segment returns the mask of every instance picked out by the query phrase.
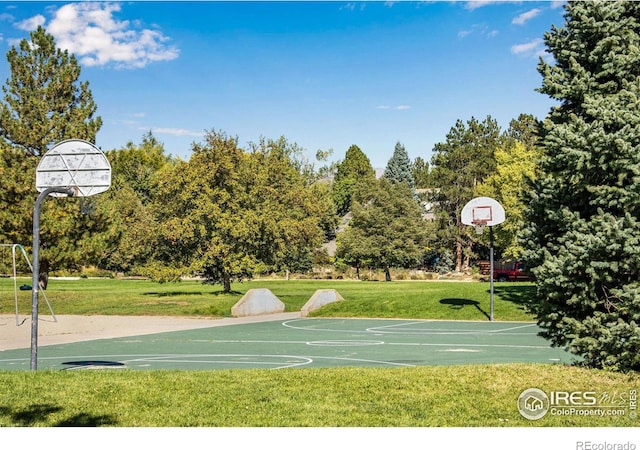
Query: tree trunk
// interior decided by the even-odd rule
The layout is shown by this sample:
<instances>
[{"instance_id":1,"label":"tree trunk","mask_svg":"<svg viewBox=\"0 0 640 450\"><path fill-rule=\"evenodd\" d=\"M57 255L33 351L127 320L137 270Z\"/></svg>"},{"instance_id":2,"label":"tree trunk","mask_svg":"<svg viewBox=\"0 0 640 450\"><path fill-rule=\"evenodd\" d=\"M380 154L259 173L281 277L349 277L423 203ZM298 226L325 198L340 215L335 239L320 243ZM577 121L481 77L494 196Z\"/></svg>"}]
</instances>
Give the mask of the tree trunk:
<instances>
[{"instance_id":1,"label":"tree trunk","mask_svg":"<svg viewBox=\"0 0 640 450\"><path fill-rule=\"evenodd\" d=\"M465 272L469 271L470 265L470 256L472 248L472 244L469 244L467 248L468 252L464 255L462 267L462 271Z\"/></svg>"},{"instance_id":2,"label":"tree trunk","mask_svg":"<svg viewBox=\"0 0 640 450\"><path fill-rule=\"evenodd\" d=\"M223 292L228 293L231 291L231 281L230 276L227 272L223 272Z\"/></svg>"},{"instance_id":3,"label":"tree trunk","mask_svg":"<svg viewBox=\"0 0 640 450\"><path fill-rule=\"evenodd\" d=\"M48 285L48 277L49 279L48 273L50 269L50 265L48 260L45 259L40 262L39 267L39 278L38 283L41 290L46 290Z\"/></svg>"},{"instance_id":4,"label":"tree trunk","mask_svg":"<svg viewBox=\"0 0 640 450\"><path fill-rule=\"evenodd\" d=\"M356 264L356 276L359 281L360 279L360 265L358 261Z\"/></svg>"},{"instance_id":5,"label":"tree trunk","mask_svg":"<svg viewBox=\"0 0 640 450\"><path fill-rule=\"evenodd\" d=\"M285 270L285 280L288 281L289 281L290 277L290 273L288 268L286 269Z\"/></svg>"},{"instance_id":6,"label":"tree trunk","mask_svg":"<svg viewBox=\"0 0 640 450\"><path fill-rule=\"evenodd\" d=\"M460 239L456 239L456 263L455 272L460 272L462 268L463 261L462 260L463 258L462 243Z\"/></svg>"},{"instance_id":7,"label":"tree trunk","mask_svg":"<svg viewBox=\"0 0 640 450\"><path fill-rule=\"evenodd\" d=\"M385 281L390 282L391 280L391 278L389 266L385 266Z\"/></svg>"}]
</instances>

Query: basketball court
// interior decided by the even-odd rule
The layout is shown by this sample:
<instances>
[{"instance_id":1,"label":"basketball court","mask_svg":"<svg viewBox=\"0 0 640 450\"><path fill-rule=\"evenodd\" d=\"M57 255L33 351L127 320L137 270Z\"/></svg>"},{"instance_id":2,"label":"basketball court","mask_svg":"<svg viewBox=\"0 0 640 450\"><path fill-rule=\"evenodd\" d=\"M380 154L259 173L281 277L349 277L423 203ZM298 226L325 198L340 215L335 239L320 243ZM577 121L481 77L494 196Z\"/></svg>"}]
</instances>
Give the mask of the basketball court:
<instances>
[{"instance_id":1,"label":"basketball court","mask_svg":"<svg viewBox=\"0 0 640 450\"><path fill-rule=\"evenodd\" d=\"M38 357L38 369L63 370L114 369L153 370L164 369L198 370L221 369L268 369L336 367L374 367L381 368L436 365L522 363L570 363L573 357L562 349L552 348L547 341L537 335L539 329L534 323L516 322L475 322L420 320L305 318L290 314L284 319L274 320L268 316L257 322L241 323L211 320L211 325L199 322L197 328L148 334L141 334L54 344L40 346ZM30 361L29 342L25 341L24 347L0 351L0 370L28 370Z\"/></svg>"}]
</instances>

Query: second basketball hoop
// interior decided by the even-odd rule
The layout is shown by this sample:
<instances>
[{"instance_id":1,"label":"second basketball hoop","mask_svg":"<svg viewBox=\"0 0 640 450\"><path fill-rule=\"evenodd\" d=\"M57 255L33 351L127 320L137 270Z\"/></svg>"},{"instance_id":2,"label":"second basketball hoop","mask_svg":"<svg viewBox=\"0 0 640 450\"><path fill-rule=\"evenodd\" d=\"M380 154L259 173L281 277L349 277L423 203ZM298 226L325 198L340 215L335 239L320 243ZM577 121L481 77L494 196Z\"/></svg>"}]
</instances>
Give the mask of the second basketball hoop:
<instances>
[{"instance_id":1,"label":"second basketball hoop","mask_svg":"<svg viewBox=\"0 0 640 450\"><path fill-rule=\"evenodd\" d=\"M489 197L476 197L467 203L462 210L461 215L462 224L474 226L478 234L482 234L484 227L489 226L489 227L500 224L505 221L505 211L501 204L494 199Z\"/></svg>"},{"instance_id":2,"label":"second basketball hoop","mask_svg":"<svg viewBox=\"0 0 640 450\"><path fill-rule=\"evenodd\" d=\"M494 199L489 197L476 197L467 203L462 210L461 215L462 224L474 226L478 234L482 234L484 227L488 226L490 233L489 259L490 261L490 321L494 321L494 290L493 286L494 270L494 252L493 245L494 243L493 226L500 224L505 221L505 211L501 204Z\"/></svg>"}]
</instances>

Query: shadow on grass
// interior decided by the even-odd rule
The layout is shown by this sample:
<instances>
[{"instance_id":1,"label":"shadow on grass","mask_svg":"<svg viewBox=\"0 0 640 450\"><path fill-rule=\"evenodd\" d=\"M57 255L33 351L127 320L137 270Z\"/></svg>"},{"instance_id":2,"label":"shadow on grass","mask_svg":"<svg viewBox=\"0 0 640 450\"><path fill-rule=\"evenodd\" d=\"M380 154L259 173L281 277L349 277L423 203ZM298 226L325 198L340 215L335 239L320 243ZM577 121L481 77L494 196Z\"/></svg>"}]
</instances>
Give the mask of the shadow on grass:
<instances>
[{"instance_id":1,"label":"shadow on grass","mask_svg":"<svg viewBox=\"0 0 640 450\"><path fill-rule=\"evenodd\" d=\"M96 416L84 413L80 413L55 423L48 424L47 419L49 415L63 411L62 407L56 405L46 404L34 404L20 409L16 408L15 410L9 407L0 407L0 415L8 417L13 425L18 426L34 426L43 425L57 427L85 427L108 426L116 425L116 421L112 416L104 415L100 415Z\"/></svg>"},{"instance_id":2,"label":"shadow on grass","mask_svg":"<svg viewBox=\"0 0 640 450\"><path fill-rule=\"evenodd\" d=\"M535 313L535 308L537 304L536 291L536 287L533 285L522 285L506 283L494 286L494 293L500 297L504 301L508 301L520 306L520 309L530 313Z\"/></svg>"},{"instance_id":3,"label":"shadow on grass","mask_svg":"<svg viewBox=\"0 0 640 450\"><path fill-rule=\"evenodd\" d=\"M141 295L150 296L164 297L183 296L200 296L205 294L202 292L194 292L180 291L176 291L174 292L146 292Z\"/></svg>"},{"instance_id":4,"label":"shadow on grass","mask_svg":"<svg viewBox=\"0 0 640 450\"><path fill-rule=\"evenodd\" d=\"M440 300L440 303L444 305L449 305L450 308L455 309L462 309L463 307L468 305L473 306L480 312L488 319L490 319L490 315L486 312L479 306L479 302L474 300L459 298L447 298Z\"/></svg>"},{"instance_id":5,"label":"shadow on grass","mask_svg":"<svg viewBox=\"0 0 640 450\"><path fill-rule=\"evenodd\" d=\"M141 295L150 296L163 297L186 296L199 296L206 295L210 296L233 295L240 295L245 293L232 290L228 292L219 291L207 292L179 291L165 292L145 292Z\"/></svg>"}]
</instances>

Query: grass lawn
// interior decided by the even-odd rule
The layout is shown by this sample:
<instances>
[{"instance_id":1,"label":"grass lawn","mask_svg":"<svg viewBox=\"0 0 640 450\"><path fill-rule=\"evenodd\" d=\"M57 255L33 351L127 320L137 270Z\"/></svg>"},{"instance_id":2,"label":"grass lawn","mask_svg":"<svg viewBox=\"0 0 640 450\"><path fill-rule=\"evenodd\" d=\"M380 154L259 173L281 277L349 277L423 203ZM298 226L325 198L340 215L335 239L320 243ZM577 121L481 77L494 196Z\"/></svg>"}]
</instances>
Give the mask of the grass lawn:
<instances>
[{"instance_id":1,"label":"grass lawn","mask_svg":"<svg viewBox=\"0 0 640 450\"><path fill-rule=\"evenodd\" d=\"M55 372L51 371L12 373L0 372L0 382L3 388L0 398L0 426L221 427L467 427L626 427L637 426L637 421L625 416L600 417L547 415L536 422L523 418L517 410L517 398L523 390L534 387L546 390L585 390L611 394L637 389L639 377L554 365L494 365L371 369L353 368L320 369L180 371L105 371Z\"/></svg>"},{"instance_id":2,"label":"grass lawn","mask_svg":"<svg viewBox=\"0 0 640 450\"><path fill-rule=\"evenodd\" d=\"M439 282L415 281L367 282L332 280L252 281L232 284L232 293L224 294L219 286L213 286L194 281L160 284L145 280L94 279L67 280L51 279L46 294L56 314L105 315L164 315L226 317L231 316L231 308L247 290L254 288L269 288L286 306L286 311L299 311L317 289L336 289L346 301L329 305L313 314L319 316L443 319L452 320L488 320L490 312L489 284L478 282ZM495 319L506 321L530 321L534 318L526 310L526 305L533 301L535 286L527 283L495 283ZM13 313L14 307L12 279L0 279L0 313ZM31 307L31 291L20 291L19 296L19 308L22 315L29 315ZM49 313L41 296L40 306L43 314ZM25 279L22 284L30 282Z\"/></svg>"}]
</instances>

